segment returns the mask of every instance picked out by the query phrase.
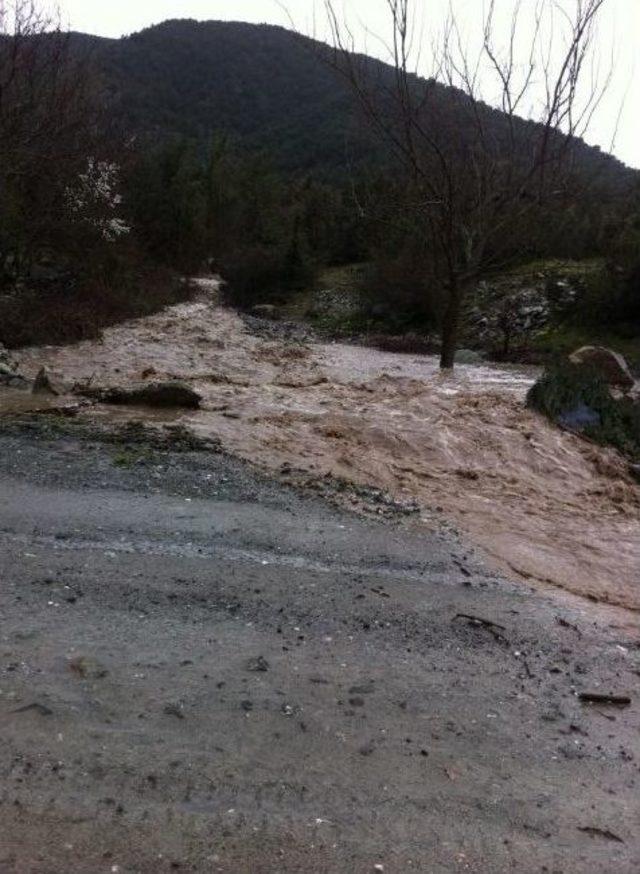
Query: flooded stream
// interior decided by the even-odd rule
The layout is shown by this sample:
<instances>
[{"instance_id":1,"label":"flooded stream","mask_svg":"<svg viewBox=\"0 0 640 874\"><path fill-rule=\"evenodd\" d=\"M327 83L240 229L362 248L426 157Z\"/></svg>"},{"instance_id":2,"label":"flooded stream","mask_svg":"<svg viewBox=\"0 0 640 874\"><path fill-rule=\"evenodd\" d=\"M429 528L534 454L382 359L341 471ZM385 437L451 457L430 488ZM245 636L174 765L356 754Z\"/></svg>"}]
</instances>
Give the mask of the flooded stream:
<instances>
[{"instance_id":1,"label":"flooded stream","mask_svg":"<svg viewBox=\"0 0 640 874\"><path fill-rule=\"evenodd\" d=\"M23 350L19 356L22 371L32 377L42 365L69 383L91 380L97 386L125 385L145 379L179 378L189 382L204 398L200 411L165 411L95 406L80 413L84 416L183 425L202 435L218 437L230 452L268 469L279 470L283 464L383 488L399 499L415 499L424 510L421 525L443 516L450 519L498 563L526 578L640 610L640 491L628 478L623 461L612 451L598 448L558 430L524 407L524 397L536 372L516 367L460 366L452 376L441 375L435 358L387 353L356 346L286 342L251 334L237 315L207 299L171 307L161 313L106 330L102 339L64 347L43 347Z\"/></svg>"}]
</instances>

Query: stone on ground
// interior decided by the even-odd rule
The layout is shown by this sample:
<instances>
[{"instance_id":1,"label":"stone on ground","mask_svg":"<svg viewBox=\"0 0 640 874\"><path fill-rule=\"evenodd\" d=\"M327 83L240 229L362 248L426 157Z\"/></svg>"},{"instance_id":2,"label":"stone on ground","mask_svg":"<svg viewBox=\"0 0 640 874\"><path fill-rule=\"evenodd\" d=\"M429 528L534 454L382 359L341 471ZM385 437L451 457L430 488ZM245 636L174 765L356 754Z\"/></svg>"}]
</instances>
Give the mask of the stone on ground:
<instances>
[{"instance_id":1,"label":"stone on ground","mask_svg":"<svg viewBox=\"0 0 640 874\"><path fill-rule=\"evenodd\" d=\"M180 381L162 381L127 387L96 388L84 387L77 389L77 393L102 403L121 405L135 405L164 408L176 408L199 409L201 402L201 396L187 384Z\"/></svg>"},{"instance_id":2,"label":"stone on ground","mask_svg":"<svg viewBox=\"0 0 640 874\"><path fill-rule=\"evenodd\" d=\"M3 344L0 344L0 386L6 386L16 388L23 388L27 387L28 381L23 375L19 373L17 363Z\"/></svg>"},{"instance_id":3,"label":"stone on ground","mask_svg":"<svg viewBox=\"0 0 640 874\"><path fill-rule=\"evenodd\" d=\"M41 367L37 374L32 387L32 394L45 394L57 396L61 393L52 383L45 367Z\"/></svg>"},{"instance_id":4,"label":"stone on ground","mask_svg":"<svg viewBox=\"0 0 640 874\"><path fill-rule=\"evenodd\" d=\"M572 353L569 357L570 361L577 365L587 365L599 371L602 376L608 384L626 390L633 389L635 381L623 356L608 348L596 346L584 346Z\"/></svg>"}]
</instances>

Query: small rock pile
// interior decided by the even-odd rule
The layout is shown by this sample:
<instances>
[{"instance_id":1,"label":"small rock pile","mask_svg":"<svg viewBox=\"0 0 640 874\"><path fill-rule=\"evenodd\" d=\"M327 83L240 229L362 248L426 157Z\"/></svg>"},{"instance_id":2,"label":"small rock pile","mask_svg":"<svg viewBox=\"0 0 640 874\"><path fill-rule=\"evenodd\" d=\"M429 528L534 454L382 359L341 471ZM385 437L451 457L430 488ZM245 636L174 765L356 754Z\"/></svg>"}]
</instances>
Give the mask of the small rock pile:
<instances>
[{"instance_id":1,"label":"small rock pile","mask_svg":"<svg viewBox=\"0 0 640 874\"><path fill-rule=\"evenodd\" d=\"M480 281L471 302L466 317L468 328L468 339L497 354L508 355L517 347L544 331L553 320L570 309L574 304L582 290L580 283L577 279L559 278L540 273L529 276L517 277L503 277L495 281Z\"/></svg>"}]
</instances>

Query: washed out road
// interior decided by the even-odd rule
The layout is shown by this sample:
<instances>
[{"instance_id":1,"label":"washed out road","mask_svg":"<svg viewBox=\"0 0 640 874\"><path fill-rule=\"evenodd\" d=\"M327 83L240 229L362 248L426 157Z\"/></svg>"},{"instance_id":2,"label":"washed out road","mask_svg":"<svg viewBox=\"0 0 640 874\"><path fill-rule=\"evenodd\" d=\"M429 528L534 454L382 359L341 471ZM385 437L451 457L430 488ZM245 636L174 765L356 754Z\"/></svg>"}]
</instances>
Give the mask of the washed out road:
<instances>
[{"instance_id":1,"label":"washed out road","mask_svg":"<svg viewBox=\"0 0 640 874\"><path fill-rule=\"evenodd\" d=\"M220 454L167 452L142 454L129 467L111 446L64 436L49 440L24 432L0 438L0 873L69 874L185 872L361 872L635 874L640 870L640 659L636 615L497 577L453 533L413 531L410 519L378 521L358 517L277 483ZM578 696L583 691L630 694L627 707L582 704Z\"/></svg>"}]
</instances>

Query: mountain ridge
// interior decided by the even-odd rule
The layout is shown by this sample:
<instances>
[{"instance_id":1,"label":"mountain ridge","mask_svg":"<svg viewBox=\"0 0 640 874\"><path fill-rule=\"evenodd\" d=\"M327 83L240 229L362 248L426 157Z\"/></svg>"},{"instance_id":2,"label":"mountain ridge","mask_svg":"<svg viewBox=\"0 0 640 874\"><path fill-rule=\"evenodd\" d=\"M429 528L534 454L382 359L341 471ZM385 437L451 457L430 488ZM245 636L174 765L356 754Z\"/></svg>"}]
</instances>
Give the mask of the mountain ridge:
<instances>
[{"instance_id":1,"label":"mountain ridge","mask_svg":"<svg viewBox=\"0 0 640 874\"><path fill-rule=\"evenodd\" d=\"M203 142L218 132L229 133L249 149L266 149L282 168L300 172L348 173L351 167L378 158L381 150L359 113L358 106L346 82L321 57L332 49L327 44L299 35L279 25L190 19L170 19L118 39L74 33L74 38L91 41L111 99L121 109L128 125L137 133L154 138L180 135ZM580 152L610 176L626 183L640 174L613 156L580 140ZM392 68L379 59L358 55L382 81L392 74ZM441 98L461 93L440 84ZM501 111L487 105L488 114L499 120Z\"/></svg>"}]
</instances>

